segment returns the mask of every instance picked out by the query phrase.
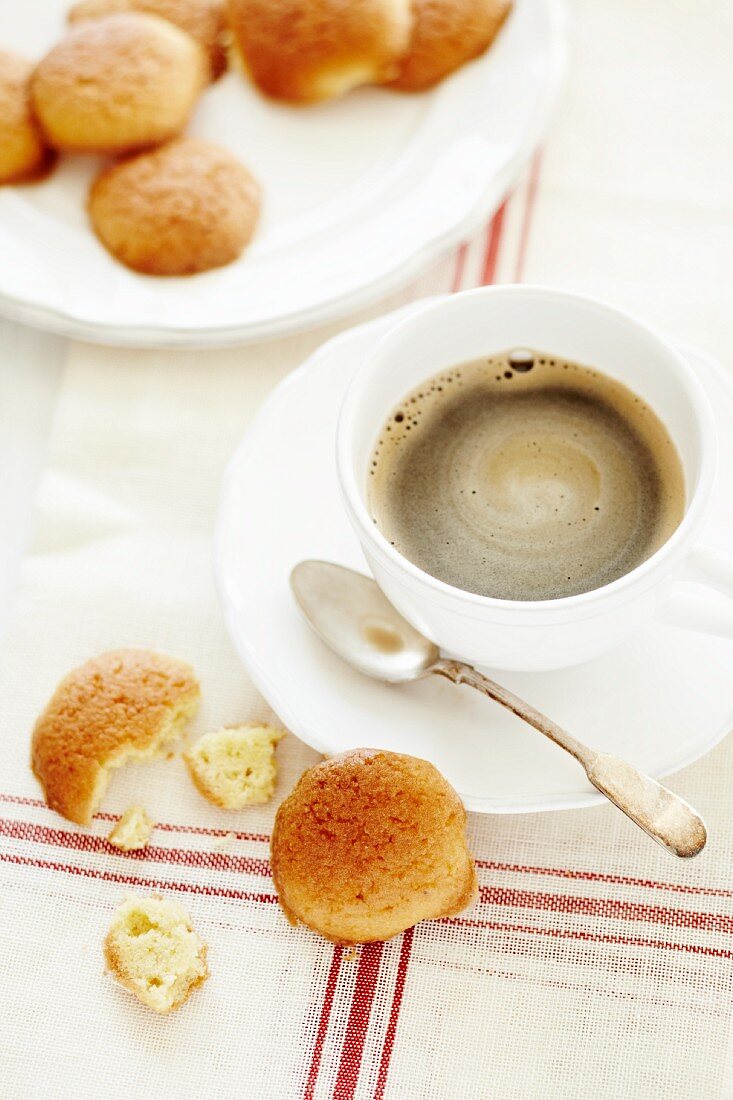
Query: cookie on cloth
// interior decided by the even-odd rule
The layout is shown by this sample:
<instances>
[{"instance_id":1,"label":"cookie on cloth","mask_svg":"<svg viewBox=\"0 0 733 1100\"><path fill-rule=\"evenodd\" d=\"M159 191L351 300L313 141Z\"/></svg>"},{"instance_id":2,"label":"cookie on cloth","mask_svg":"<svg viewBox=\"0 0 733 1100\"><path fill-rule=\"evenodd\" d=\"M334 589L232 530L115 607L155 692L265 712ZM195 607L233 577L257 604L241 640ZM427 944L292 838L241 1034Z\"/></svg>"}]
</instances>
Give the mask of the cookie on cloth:
<instances>
[{"instance_id":1,"label":"cookie on cloth","mask_svg":"<svg viewBox=\"0 0 733 1100\"><path fill-rule=\"evenodd\" d=\"M155 895L148 898L129 897L119 908L103 944L108 971L145 1005L160 1014L166 1014L180 1007L195 988L208 977L207 946L194 930L189 916L178 902Z\"/></svg>"},{"instance_id":2,"label":"cookie on cloth","mask_svg":"<svg viewBox=\"0 0 733 1100\"><path fill-rule=\"evenodd\" d=\"M95 19L114 13L136 11L159 16L167 20L186 32L200 44L209 58L212 82L218 79L227 68L227 52L226 45L227 33L222 0L81 0L68 12L68 21L73 24L89 19Z\"/></svg>"},{"instance_id":3,"label":"cookie on cloth","mask_svg":"<svg viewBox=\"0 0 733 1100\"><path fill-rule=\"evenodd\" d=\"M433 765L419 758L380 750L358 749L331 758L307 770L278 810L271 845L272 872L280 903L291 922L299 922L335 942L348 945L388 939L421 921L456 914L471 904L477 890L474 864L465 842L466 814L458 795Z\"/></svg>"},{"instance_id":4,"label":"cookie on cloth","mask_svg":"<svg viewBox=\"0 0 733 1100\"><path fill-rule=\"evenodd\" d=\"M152 830L152 823L144 808L135 805L130 807L123 813L110 832L108 838L109 842L115 847L122 851L136 851L144 849L148 844Z\"/></svg>"},{"instance_id":5,"label":"cookie on cloth","mask_svg":"<svg viewBox=\"0 0 733 1100\"><path fill-rule=\"evenodd\" d=\"M248 805L264 804L272 798L276 781L275 745L285 735L285 731L256 723L250 723L237 727L229 727L204 735L184 753L184 759L192 779L201 794L217 806L227 809L241 809Z\"/></svg>"},{"instance_id":6,"label":"cookie on cloth","mask_svg":"<svg viewBox=\"0 0 733 1100\"><path fill-rule=\"evenodd\" d=\"M389 85L401 91L416 92L430 88L471 60L483 54L493 42L510 11L512 0L413 0L414 22L410 45L400 64L399 72Z\"/></svg>"},{"instance_id":7,"label":"cookie on cloth","mask_svg":"<svg viewBox=\"0 0 733 1100\"><path fill-rule=\"evenodd\" d=\"M29 61L12 52L0 50L0 184L28 181L44 175L53 162L53 154L47 147L33 114L30 97L29 84L34 67Z\"/></svg>"},{"instance_id":8,"label":"cookie on cloth","mask_svg":"<svg viewBox=\"0 0 733 1100\"><path fill-rule=\"evenodd\" d=\"M43 789L47 804L68 819L88 826L100 804L109 781L109 771L129 761L160 756L177 739L199 706L200 688L189 664L149 651L128 649L108 652L75 669L63 679L33 728L31 766Z\"/></svg>"},{"instance_id":9,"label":"cookie on cloth","mask_svg":"<svg viewBox=\"0 0 733 1100\"><path fill-rule=\"evenodd\" d=\"M92 184L88 207L92 225L100 241L116 259L137 272L161 276L183 276L226 265L238 257L254 234L260 214L260 188L248 170L226 150L198 139L182 138L155 150L132 157L104 170Z\"/></svg>"},{"instance_id":10,"label":"cookie on cloth","mask_svg":"<svg viewBox=\"0 0 733 1100\"><path fill-rule=\"evenodd\" d=\"M156 16L136 12L121 13L77 23L40 62L30 83L34 110L49 145L72 152L117 154L165 142L182 131L208 78L208 62L199 44L177 26Z\"/></svg>"},{"instance_id":11,"label":"cookie on cloth","mask_svg":"<svg viewBox=\"0 0 733 1100\"><path fill-rule=\"evenodd\" d=\"M339 96L360 85L383 82L397 74L399 59L407 48L412 18L409 0L241 0L228 0L229 18L235 41L246 68L257 86L268 96L298 104L307 104Z\"/></svg>"}]
</instances>

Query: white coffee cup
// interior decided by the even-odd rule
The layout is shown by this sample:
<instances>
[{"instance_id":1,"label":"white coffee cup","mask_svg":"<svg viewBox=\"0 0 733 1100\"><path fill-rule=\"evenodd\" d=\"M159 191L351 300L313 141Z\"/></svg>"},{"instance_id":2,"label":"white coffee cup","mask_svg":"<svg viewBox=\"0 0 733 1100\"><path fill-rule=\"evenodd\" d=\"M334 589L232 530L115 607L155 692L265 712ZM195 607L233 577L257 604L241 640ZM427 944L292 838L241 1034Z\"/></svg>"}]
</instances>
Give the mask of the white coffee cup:
<instances>
[{"instance_id":1,"label":"white coffee cup","mask_svg":"<svg viewBox=\"0 0 733 1100\"><path fill-rule=\"evenodd\" d=\"M715 424L706 394L685 357L653 331L626 314L592 299L548 288L518 285L482 288L435 301L391 329L359 369L346 394L337 429L337 468L346 509L376 582L404 617L451 656L497 669L546 670L584 662L617 645L651 619L659 616L693 628L733 636L733 609L717 614L687 591L676 591L678 579L695 580L733 596L733 558L697 545L715 472L717 445ZM554 600L518 601L497 599L460 590L422 571L394 549L375 524L367 506L368 471L374 444L388 416L409 390L444 369L514 347L528 347L594 367L625 384L646 401L663 420L679 451L686 477L687 498L684 519L669 540L647 560L623 577L595 590Z\"/></svg>"}]
</instances>

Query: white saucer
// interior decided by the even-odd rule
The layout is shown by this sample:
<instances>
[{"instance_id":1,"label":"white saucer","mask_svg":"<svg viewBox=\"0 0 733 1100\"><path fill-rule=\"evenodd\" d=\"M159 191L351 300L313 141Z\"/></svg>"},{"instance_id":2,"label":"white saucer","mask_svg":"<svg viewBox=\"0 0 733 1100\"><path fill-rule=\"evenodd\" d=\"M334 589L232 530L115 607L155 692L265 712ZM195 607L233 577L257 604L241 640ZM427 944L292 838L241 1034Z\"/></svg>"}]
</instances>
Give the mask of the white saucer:
<instances>
[{"instance_id":1,"label":"white saucer","mask_svg":"<svg viewBox=\"0 0 733 1100\"><path fill-rule=\"evenodd\" d=\"M405 687L385 686L351 671L315 637L300 616L289 589L289 571L301 558L332 560L366 571L358 543L347 521L338 492L334 459L335 422L344 391L367 349L407 310L345 333L323 347L271 395L234 457L224 481L217 535L217 570L220 592L232 637L251 677L283 722L308 744L328 754L359 746L376 746L429 758L451 780L470 810L500 813L530 812L586 806L602 800L573 761L505 711L475 693L433 678ZM627 757L646 772L662 777L706 754L733 726L733 697L730 691L733 642L657 623L622 648L581 668L545 673L500 673L499 680L593 746ZM722 428L720 466L706 542L723 547L733 542L733 436L733 389L717 363L688 353L709 392Z\"/></svg>"},{"instance_id":2,"label":"white saucer","mask_svg":"<svg viewBox=\"0 0 733 1100\"><path fill-rule=\"evenodd\" d=\"M545 130L558 90L564 55L563 0L518 0L493 49L429 93L406 95L365 87L340 101L300 110L267 101L237 72L231 72L203 94L189 130L228 147L251 168L264 187L263 219L253 245L239 261L219 270L186 279L156 279L135 274L114 261L91 233L85 210L86 192L99 163L92 158L65 158L47 181L33 186L0 188L0 314L69 336L115 344L196 347L255 341L325 323L382 299L480 227L498 205ZM37 59L60 37L70 0L34 0L26 4L0 3L0 42Z\"/></svg>"}]
</instances>

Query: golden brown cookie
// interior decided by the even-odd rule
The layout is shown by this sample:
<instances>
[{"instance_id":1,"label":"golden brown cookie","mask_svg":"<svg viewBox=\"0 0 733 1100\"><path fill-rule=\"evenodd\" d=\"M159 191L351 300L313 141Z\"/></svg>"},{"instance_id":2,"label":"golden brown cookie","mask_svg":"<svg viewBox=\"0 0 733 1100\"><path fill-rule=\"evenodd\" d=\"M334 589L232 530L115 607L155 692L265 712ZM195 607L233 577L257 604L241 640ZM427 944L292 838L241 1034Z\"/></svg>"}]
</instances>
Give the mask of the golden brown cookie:
<instances>
[{"instance_id":1,"label":"golden brown cookie","mask_svg":"<svg viewBox=\"0 0 733 1100\"><path fill-rule=\"evenodd\" d=\"M77 23L40 63L30 83L34 110L47 140L55 148L79 152L120 153L158 144L182 132L199 95L208 80L208 62L199 44L172 23L152 15L130 12Z\"/></svg>"},{"instance_id":2,"label":"golden brown cookie","mask_svg":"<svg viewBox=\"0 0 733 1100\"><path fill-rule=\"evenodd\" d=\"M104 942L105 958L109 972L145 1005L160 1014L166 1014L180 1007L187 999L192 991L208 977L207 946L194 930L189 916L178 902L155 895L148 898L130 897L119 907Z\"/></svg>"},{"instance_id":3,"label":"golden brown cookie","mask_svg":"<svg viewBox=\"0 0 733 1100\"><path fill-rule=\"evenodd\" d=\"M201 794L214 804L225 809L241 809L248 805L264 804L273 797L276 777L275 748L286 732L258 723L249 723L238 727L227 727L202 736L183 755L192 779Z\"/></svg>"},{"instance_id":4,"label":"golden brown cookie","mask_svg":"<svg viewBox=\"0 0 733 1100\"><path fill-rule=\"evenodd\" d=\"M114 13L135 11L156 15L167 20L186 32L199 42L209 58L212 80L218 79L227 68L227 51L226 44L228 33L225 22L223 0L81 0L68 12L68 21L73 24L88 19L103 17Z\"/></svg>"},{"instance_id":5,"label":"golden brown cookie","mask_svg":"<svg viewBox=\"0 0 733 1100\"><path fill-rule=\"evenodd\" d=\"M228 0L229 17L235 40L248 71L259 88L269 96L294 103L306 104L339 96L362 84L382 82L397 74L399 59L407 48L411 24L410 0L298 0Z\"/></svg>"},{"instance_id":6,"label":"golden brown cookie","mask_svg":"<svg viewBox=\"0 0 733 1100\"><path fill-rule=\"evenodd\" d=\"M14 53L0 50L0 184L27 181L44 175L53 162L53 155L46 145L32 112L29 89L29 82L34 68L32 64Z\"/></svg>"},{"instance_id":7,"label":"golden brown cookie","mask_svg":"<svg viewBox=\"0 0 733 1100\"><path fill-rule=\"evenodd\" d=\"M140 154L102 172L91 188L88 211L99 239L116 258L134 270L152 275L186 275L218 267L237 259L256 229L260 205L260 189L246 168L228 152L210 143L185 137L151 152Z\"/></svg>"},{"instance_id":8,"label":"golden brown cookie","mask_svg":"<svg viewBox=\"0 0 733 1100\"><path fill-rule=\"evenodd\" d=\"M185 725L198 708L200 689L191 667L180 661L145 650L122 650L105 653L74 670L63 679L36 724L32 740L32 768L43 789L47 805L70 820L83 825L89 825L108 785L109 771L131 760L157 756L182 733Z\"/></svg>"},{"instance_id":9,"label":"golden brown cookie","mask_svg":"<svg viewBox=\"0 0 733 1100\"><path fill-rule=\"evenodd\" d=\"M387 939L423 920L455 914L470 905L476 891L476 873L465 839L466 813L458 795L433 765L421 759L385 751L362 749L336 756L308 770L279 809L272 838L271 854L272 872L281 905L291 921L300 922L336 943L353 944Z\"/></svg>"},{"instance_id":10,"label":"golden brown cookie","mask_svg":"<svg viewBox=\"0 0 733 1100\"><path fill-rule=\"evenodd\" d=\"M413 0L414 22L410 46L401 63L399 74L390 82L391 87L402 91L415 92L430 88L469 61L479 56L492 44L511 8L512 0Z\"/></svg>"}]
</instances>

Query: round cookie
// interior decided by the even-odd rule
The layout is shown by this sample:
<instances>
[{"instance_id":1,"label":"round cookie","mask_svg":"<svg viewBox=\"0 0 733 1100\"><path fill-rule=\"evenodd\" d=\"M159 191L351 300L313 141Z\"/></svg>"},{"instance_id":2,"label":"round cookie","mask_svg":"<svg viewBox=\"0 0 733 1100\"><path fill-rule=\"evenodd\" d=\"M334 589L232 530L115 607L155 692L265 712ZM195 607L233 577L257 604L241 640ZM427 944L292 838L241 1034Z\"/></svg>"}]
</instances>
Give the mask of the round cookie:
<instances>
[{"instance_id":1,"label":"round cookie","mask_svg":"<svg viewBox=\"0 0 733 1100\"><path fill-rule=\"evenodd\" d=\"M139 13L121 13L79 23L39 63L31 83L33 107L46 138L56 148L79 152L120 153L164 142L182 131L208 78L207 61L199 44L172 23L155 16Z\"/></svg>"},{"instance_id":2,"label":"round cookie","mask_svg":"<svg viewBox=\"0 0 733 1100\"><path fill-rule=\"evenodd\" d=\"M465 839L466 814L458 795L432 764L414 757L385 751L362 749L339 755L308 770L278 810L271 845L272 872L282 909L293 923L300 922L336 943L353 944L387 939L423 920L456 914L470 904L476 892L475 870Z\"/></svg>"},{"instance_id":3,"label":"round cookie","mask_svg":"<svg viewBox=\"0 0 733 1100\"><path fill-rule=\"evenodd\" d=\"M248 71L259 88L269 96L294 103L310 103L342 95L358 85L382 82L397 74L399 59L407 48L412 18L409 0L295 0L228 0L229 19L236 42Z\"/></svg>"},{"instance_id":4,"label":"round cookie","mask_svg":"<svg viewBox=\"0 0 733 1100\"><path fill-rule=\"evenodd\" d=\"M135 11L159 16L174 24L192 36L202 47L209 58L212 82L218 79L227 68L226 31L223 3L219 0L81 0L68 12L68 21L73 24L86 20L100 18L113 13Z\"/></svg>"},{"instance_id":5,"label":"round cookie","mask_svg":"<svg viewBox=\"0 0 733 1100\"><path fill-rule=\"evenodd\" d=\"M52 163L53 155L46 146L32 113L29 90L29 83L34 66L23 58L11 52L0 50L0 184L25 181L38 178L45 173Z\"/></svg>"},{"instance_id":6,"label":"round cookie","mask_svg":"<svg viewBox=\"0 0 733 1100\"><path fill-rule=\"evenodd\" d=\"M157 275L186 275L222 266L236 259L252 237L259 219L260 188L246 168L224 149L198 139L182 138L156 150L136 156L104 170L92 186L88 208L94 229L104 246L121 262L139 272Z\"/></svg>"},{"instance_id":7,"label":"round cookie","mask_svg":"<svg viewBox=\"0 0 733 1100\"><path fill-rule=\"evenodd\" d=\"M467 62L481 55L492 43L507 16L511 6L511 0L413 0L414 22L410 46L401 63L400 71L390 85L394 89L410 92L422 91L435 85Z\"/></svg>"}]
</instances>

